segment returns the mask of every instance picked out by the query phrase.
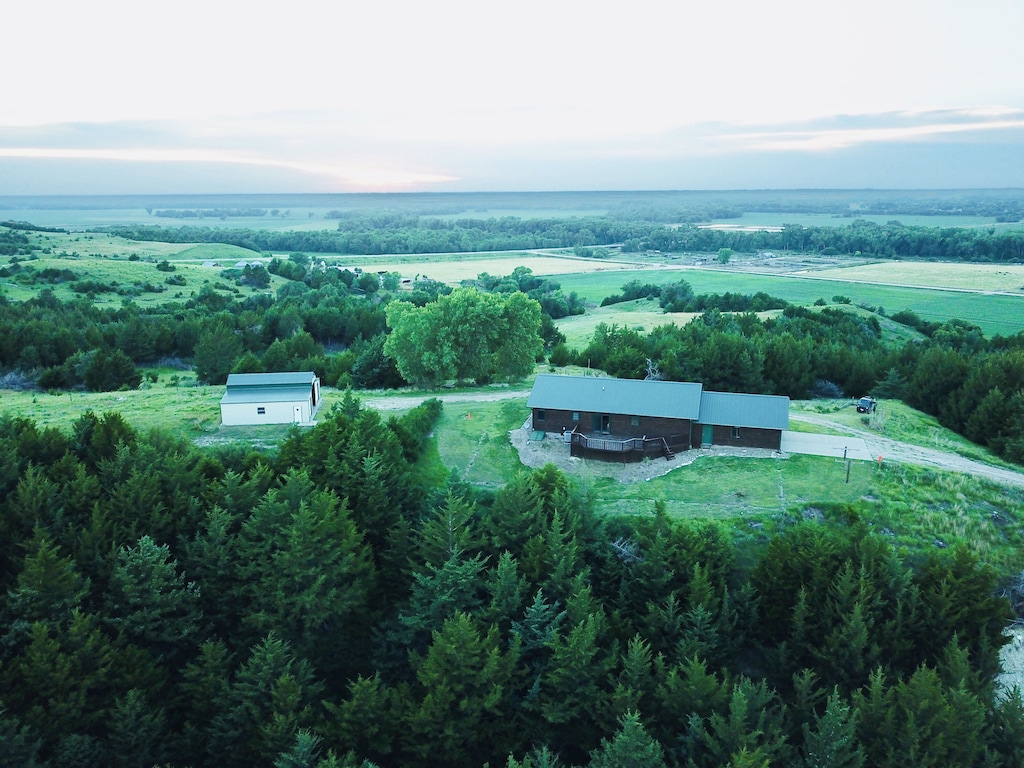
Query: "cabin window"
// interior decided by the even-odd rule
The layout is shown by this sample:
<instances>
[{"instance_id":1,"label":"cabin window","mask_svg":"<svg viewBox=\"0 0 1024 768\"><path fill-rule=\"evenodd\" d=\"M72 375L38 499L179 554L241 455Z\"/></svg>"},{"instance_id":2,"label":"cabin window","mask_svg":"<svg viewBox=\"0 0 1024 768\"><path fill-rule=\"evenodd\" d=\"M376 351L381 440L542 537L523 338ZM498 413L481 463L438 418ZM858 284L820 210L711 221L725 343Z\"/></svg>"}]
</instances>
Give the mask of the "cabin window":
<instances>
[{"instance_id":1,"label":"cabin window","mask_svg":"<svg viewBox=\"0 0 1024 768\"><path fill-rule=\"evenodd\" d=\"M635 415L630 417L630 426L636 427L640 426L640 417Z\"/></svg>"},{"instance_id":2,"label":"cabin window","mask_svg":"<svg viewBox=\"0 0 1024 768\"><path fill-rule=\"evenodd\" d=\"M578 412L572 412L572 421L575 422L579 422L580 420L580 413Z\"/></svg>"},{"instance_id":3,"label":"cabin window","mask_svg":"<svg viewBox=\"0 0 1024 768\"><path fill-rule=\"evenodd\" d=\"M538 409L535 411L536 419L537 421L542 422L546 420L546 411L542 409Z\"/></svg>"},{"instance_id":4,"label":"cabin window","mask_svg":"<svg viewBox=\"0 0 1024 768\"><path fill-rule=\"evenodd\" d=\"M740 437L740 428L738 427L733 427L732 430L732 438L735 439L739 439Z\"/></svg>"}]
</instances>

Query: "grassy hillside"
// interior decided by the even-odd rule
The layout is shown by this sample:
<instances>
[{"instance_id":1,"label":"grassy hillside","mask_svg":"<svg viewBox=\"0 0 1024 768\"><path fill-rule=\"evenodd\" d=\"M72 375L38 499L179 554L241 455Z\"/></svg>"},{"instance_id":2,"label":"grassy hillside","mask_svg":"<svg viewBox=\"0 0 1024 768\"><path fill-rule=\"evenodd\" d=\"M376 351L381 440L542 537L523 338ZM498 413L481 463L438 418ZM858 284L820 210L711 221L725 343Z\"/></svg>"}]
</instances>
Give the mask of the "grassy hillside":
<instances>
[{"instance_id":1,"label":"grassy hillside","mask_svg":"<svg viewBox=\"0 0 1024 768\"><path fill-rule=\"evenodd\" d=\"M914 552L964 542L1007 575L1024 569L1024 491L997 486L963 475L887 463L852 462L848 483L845 463L829 458L794 455L784 459L707 456L644 482L624 483L603 475L605 468L594 462L582 462L572 473L593 496L601 513L651 515L655 499L662 499L672 517L713 518L729 523L737 539L756 545L768 535L801 519L840 516L843 520L857 519ZM196 386L190 374L161 371L157 382L135 391L61 395L3 392L2 412L35 419L39 424L66 429L85 411L118 411L138 430L160 427L204 445L240 443L271 450L292 430L292 426L222 427L218 419L222 387ZM460 402L446 405L421 470L439 481L450 474L479 488L497 488L524 468L507 434L522 425L528 415L525 391L521 397L489 402ZM998 463L989 453L943 428L930 418L896 402L884 404L888 411L881 433L888 437ZM866 428L859 415L839 401L815 401L793 405L835 420L836 426ZM325 410L341 400L341 392L325 389ZM408 409L435 393L407 394ZM385 411L386 416L406 409Z\"/></svg>"}]
</instances>

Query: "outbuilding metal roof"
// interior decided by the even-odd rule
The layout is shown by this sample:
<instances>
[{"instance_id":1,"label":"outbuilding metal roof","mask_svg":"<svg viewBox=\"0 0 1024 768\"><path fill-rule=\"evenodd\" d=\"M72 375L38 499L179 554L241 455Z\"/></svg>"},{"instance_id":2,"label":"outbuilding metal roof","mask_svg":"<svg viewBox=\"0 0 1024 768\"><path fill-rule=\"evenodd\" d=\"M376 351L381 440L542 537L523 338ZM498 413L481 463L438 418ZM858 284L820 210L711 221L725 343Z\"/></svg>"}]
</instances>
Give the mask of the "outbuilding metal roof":
<instances>
[{"instance_id":1,"label":"outbuilding metal roof","mask_svg":"<svg viewBox=\"0 0 1024 768\"><path fill-rule=\"evenodd\" d=\"M700 410L702 385L698 383L634 380L599 377L564 376L545 374L537 377L527 404L531 408L673 418L697 420Z\"/></svg>"},{"instance_id":2,"label":"outbuilding metal roof","mask_svg":"<svg viewBox=\"0 0 1024 768\"><path fill-rule=\"evenodd\" d=\"M310 391L308 384L304 387L245 387L233 390L229 389L222 397L221 404L266 403L275 402L307 402L310 398Z\"/></svg>"},{"instance_id":3,"label":"outbuilding metal roof","mask_svg":"<svg viewBox=\"0 0 1024 768\"><path fill-rule=\"evenodd\" d=\"M270 387L293 386L309 386L315 377L314 371L303 372L252 373L240 374L228 374L227 385L229 391L234 387Z\"/></svg>"},{"instance_id":4,"label":"outbuilding metal roof","mask_svg":"<svg viewBox=\"0 0 1024 768\"><path fill-rule=\"evenodd\" d=\"M698 421L702 424L725 426L788 430L789 426L789 397L781 396L704 391L701 398Z\"/></svg>"}]
</instances>

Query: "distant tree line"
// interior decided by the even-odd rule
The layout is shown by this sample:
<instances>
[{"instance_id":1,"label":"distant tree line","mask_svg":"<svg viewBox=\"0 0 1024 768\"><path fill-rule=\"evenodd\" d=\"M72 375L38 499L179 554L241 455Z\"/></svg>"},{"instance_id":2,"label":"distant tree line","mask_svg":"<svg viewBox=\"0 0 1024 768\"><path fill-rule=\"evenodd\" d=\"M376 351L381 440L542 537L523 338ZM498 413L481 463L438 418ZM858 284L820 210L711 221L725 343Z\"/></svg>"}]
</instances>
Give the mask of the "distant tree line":
<instances>
[{"instance_id":1,"label":"distant tree line","mask_svg":"<svg viewBox=\"0 0 1024 768\"><path fill-rule=\"evenodd\" d=\"M621 219L671 223L700 223L717 219L738 218L745 213L763 213L780 214L795 213L830 215L835 218L850 219L866 216L968 216L991 217L1001 221L1017 221L1024 217L1024 195L1018 190L937 190L921 191L781 190L759 191L749 190L645 193L632 193L608 198L607 205L609 215Z\"/></svg>"},{"instance_id":2,"label":"distant tree line","mask_svg":"<svg viewBox=\"0 0 1024 768\"><path fill-rule=\"evenodd\" d=\"M337 231L278 231L184 226L166 227L147 225L131 225L106 228L106 232L133 240L185 243L219 242L231 244L257 251L289 251L372 255L392 253L400 254L553 248L616 243L644 233L645 227L598 217L555 219L521 219L515 217L449 220L394 214L366 215L342 218Z\"/></svg>"},{"instance_id":3,"label":"distant tree line","mask_svg":"<svg viewBox=\"0 0 1024 768\"><path fill-rule=\"evenodd\" d=\"M757 253L761 251L834 254L858 254L889 258L938 259L973 262L1021 262L1024 258L1024 231L989 228L905 226L896 222L881 225L859 219L846 226L816 226L786 225L781 232L743 232L705 228L692 225L653 229L641 238L635 247L665 251L715 253L725 247L741 253Z\"/></svg>"},{"instance_id":4,"label":"distant tree line","mask_svg":"<svg viewBox=\"0 0 1024 768\"><path fill-rule=\"evenodd\" d=\"M847 226L785 226L781 232L744 232L706 228L691 224L670 227L639 220L619 221L606 216L558 219L523 219L512 217L485 219L458 219L422 218L406 214L392 213L342 218L338 231L275 231L226 228L132 225L107 228L106 232L133 240L187 243L217 242L228 243L258 251L298 251L314 253L373 254L432 253L581 247L621 243L625 251L656 250L667 252L714 253L727 249L741 253L768 251L833 254L858 254L889 258L922 258L977 262L1024 262L1024 231L990 228L904 226L897 221L882 225L858 219Z\"/></svg>"},{"instance_id":5,"label":"distant tree line","mask_svg":"<svg viewBox=\"0 0 1024 768\"><path fill-rule=\"evenodd\" d=\"M64 228L40 226L26 221L19 221L7 220L0 223L0 227L6 228L10 230L16 230L29 232L62 233L66 234L68 230Z\"/></svg>"},{"instance_id":6,"label":"distant tree line","mask_svg":"<svg viewBox=\"0 0 1024 768\"><path fill-rule=\"evenodd\" d=\"M994 684L1003 627L1013 614L993 570L965 547L909 556L857 521L854 509L825 505L813 523L793 509L790 524L762 545L739 547L718 522L671 519L659 501L631 516L609 515L579 486L551 466L521 473L496 490L474 490L443 473L423 471L424 445L442 410L436 400L387 421L349 396L311 429L292 432L274 456L240 448L202 449L159 432L140 435L115 414L81 416L67 433L0 415L0 763L11 766L404 766L595 766L883 766L1018 766L1024 743L1024 703L1019 692L998 693Z\"/></svg>"},{"instance_id":7,"label":"distant tree line","mask_svg":"<svg viewBox=\"0 0 1024 768\"><path fill-rule=\"evenodd\" d=\"M215 218L262 217L267 214L267 210L262 208L214 208L210 209L158 209L152 211L152 215L161 218Z\"/></svg>"}]
</instances>

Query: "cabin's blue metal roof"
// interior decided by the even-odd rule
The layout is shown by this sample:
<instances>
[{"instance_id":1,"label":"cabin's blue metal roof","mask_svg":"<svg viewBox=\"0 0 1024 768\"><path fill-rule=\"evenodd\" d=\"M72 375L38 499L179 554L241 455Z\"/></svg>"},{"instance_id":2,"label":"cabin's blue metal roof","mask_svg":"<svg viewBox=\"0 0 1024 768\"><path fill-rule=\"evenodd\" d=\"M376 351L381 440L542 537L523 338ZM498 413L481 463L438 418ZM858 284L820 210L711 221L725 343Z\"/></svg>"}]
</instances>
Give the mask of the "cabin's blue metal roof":
<instances>
[{"instance_id":1,"label":"cabin's blue metal roof","mask_svg":"<svg viewBox=\"0 0 1024 768\"><path fill-rule=\"evenodd\" d=\"M782 396L704 391L701 398L699 423L723 426L787 430L789 426L789 398Z\"/></svg>"},{"instance_id":2,"label":"cabin's blue metal roof","mask_svg":"<svg viewBox=\"0 0 1024 768\"><path fill-rule=\"evenodd\" d=\"M601 377L568 376L544 374L537 377L527 404L532 408L697 420L700 410L702 385L698 383L636 380Z\"/></svg>"}]
</instances>

